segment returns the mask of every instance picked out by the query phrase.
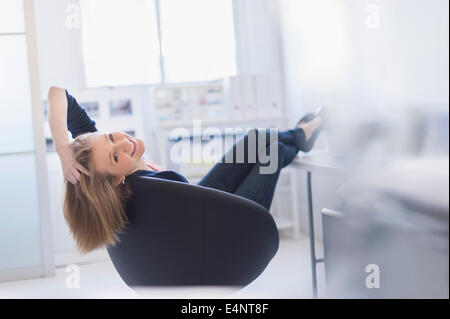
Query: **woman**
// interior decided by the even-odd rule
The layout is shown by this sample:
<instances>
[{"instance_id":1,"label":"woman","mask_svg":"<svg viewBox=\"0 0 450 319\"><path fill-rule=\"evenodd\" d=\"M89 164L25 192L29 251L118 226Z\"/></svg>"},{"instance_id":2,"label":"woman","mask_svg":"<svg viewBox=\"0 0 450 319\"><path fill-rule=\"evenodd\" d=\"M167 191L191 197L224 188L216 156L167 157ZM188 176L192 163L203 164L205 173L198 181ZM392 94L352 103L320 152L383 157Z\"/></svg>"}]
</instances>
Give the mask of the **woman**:
<instances>
[{"instance_id":1,"label":"woman","mask_svg":"<svg viewBox=\"0 0 450 319\"><path fill-rule=\"evenodd\" d=\"M136 207L129 203L141 203L145 199L141 193L130 191L148 182L145 177L159 178L188 183L182 175L172 171L165 171L156 164L144 159L145 146L143 141L121 132L100 133L91 119L73 97L64 89L52 87L49 92L49 123L57 152L60 158L65 179L66 192L64 202L64 216L79 250L86 253L98 248L117 243L120 234L127 231L127 207ZM217 189L250 199L260 204L269 210L280 171L291 162L299 151L310 151L322 128L322 121L318 114L309 114L300 120L295 129L278 133L278 141L275 146L278 153L278 162L276 172L272 174L259 174L261 164L258 159L256 163L250 163L247 151L243 163L225 163L224 158L213 167L198 185ZM230 149L234 155L239 143L249 146L248 134ZM272 258L278 247L278 239L270 253ZM72 133L73 142L69 142L67 130ZM151 215L151 203L147 203L145 207Z\"/></svg>"}]
</instances>

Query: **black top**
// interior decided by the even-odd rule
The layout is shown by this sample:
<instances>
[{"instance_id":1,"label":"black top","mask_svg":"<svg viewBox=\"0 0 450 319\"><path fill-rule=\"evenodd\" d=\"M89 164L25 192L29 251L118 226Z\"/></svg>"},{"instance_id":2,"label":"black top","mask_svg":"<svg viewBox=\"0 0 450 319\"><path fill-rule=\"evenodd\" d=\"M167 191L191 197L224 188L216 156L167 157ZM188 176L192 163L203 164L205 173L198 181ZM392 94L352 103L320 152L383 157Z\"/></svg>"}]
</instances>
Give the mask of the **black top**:
<instances>
[{"instance_id":1,"label":"black top","mask_svg":"<svg viewBox=\"0 0 450 319\"><path fill-rule=\"evenodd\" d=\"M68 103L67 116L67 125L68 129L71 133L73 138L85 133L96 132L97 130L95 121L89 118L89 117L84 109L77 101L73 96L69 94L66 89L66 94ZM178 173L173 171L161 171L143 170L139 170L130 175L126 177L127 182L131 182L137 178L135 177L144 176L158 178L176 181L178 182L189 183L185 177Z\"/></svg>"}]
</instances>

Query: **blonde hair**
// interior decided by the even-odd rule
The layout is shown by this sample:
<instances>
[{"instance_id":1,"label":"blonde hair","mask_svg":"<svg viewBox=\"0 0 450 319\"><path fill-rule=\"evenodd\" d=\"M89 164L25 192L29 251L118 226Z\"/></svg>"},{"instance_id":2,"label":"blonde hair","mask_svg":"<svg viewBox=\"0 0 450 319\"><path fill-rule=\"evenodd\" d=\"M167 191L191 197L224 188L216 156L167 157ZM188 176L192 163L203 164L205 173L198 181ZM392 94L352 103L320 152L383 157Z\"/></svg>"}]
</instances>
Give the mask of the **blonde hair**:
<instances>
[{"instance_id":1,"label":"blonde hair","mask_svg":"<svg viewBox=\"0 0 450 319\"><path fill-rule=\"evenodd\" d=\"M79 181L75 185L65 180L65 191L63 208L65 220L69 227L70 231L76 242L78 250L83 253L87 253L93 250L110 244L115 245L118 241L118 234L124 231L128 222L126 215L125 208L126 199L132 194L127 184L122 184L115 186L116 176L101 174L95 171L93 161L92 149L87 138L89 134L84 134L77 137L71 144L71 148L75 155L75 159L89 171L89 176L82 173Z\"/></svg>"}]
</instances>

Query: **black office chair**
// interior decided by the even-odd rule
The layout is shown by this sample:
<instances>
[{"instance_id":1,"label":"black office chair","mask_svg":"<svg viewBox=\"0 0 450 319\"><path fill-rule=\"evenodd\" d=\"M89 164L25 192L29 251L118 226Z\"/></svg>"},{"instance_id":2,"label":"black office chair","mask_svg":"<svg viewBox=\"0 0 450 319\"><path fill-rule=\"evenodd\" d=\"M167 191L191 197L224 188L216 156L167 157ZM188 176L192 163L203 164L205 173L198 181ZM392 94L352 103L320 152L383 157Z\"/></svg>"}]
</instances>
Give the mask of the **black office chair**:
<instances>
[{"instance_id":1,"label":"black office chair","mask_svg":"<svg viewBox=\"0 0 450 319\"><path fill-rule=\"evenodd\" d=\"M261 274L278 250L279 242L278 230L270 213L258 203L229 193L196 185L149 177L145 177L145 187L134 187L132 195L142 199L139 203L135 201L127 206L129 225L126 231L119 236L120 242L114 246L109 246L107 250L116 269L127 285L134 286L246 286ZM143 206L147 209L137 209ZM143 203L144 198L148 205Z\"/></svg>"}]
</instances>

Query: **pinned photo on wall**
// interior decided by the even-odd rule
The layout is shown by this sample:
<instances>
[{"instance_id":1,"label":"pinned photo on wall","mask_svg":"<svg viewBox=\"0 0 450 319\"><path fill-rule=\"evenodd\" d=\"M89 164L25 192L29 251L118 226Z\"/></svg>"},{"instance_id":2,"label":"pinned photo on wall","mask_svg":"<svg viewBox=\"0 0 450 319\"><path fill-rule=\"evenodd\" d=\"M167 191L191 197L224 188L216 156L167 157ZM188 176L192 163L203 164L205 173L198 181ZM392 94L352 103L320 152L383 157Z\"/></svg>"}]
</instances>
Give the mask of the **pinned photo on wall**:
<instances>
[{"instance_id":1,"label":"pinned photo on wall","mask_svg":"<svg viewBox=\"0 0 450 319\"><path fill-rule=\"evenodd\" d=\"M48 153L55 152L55 148L54 143L52 138L48 137L46 137L46 152Z\"/></svg>"},{"instance_id":2,"label":"pinned photo on wall","mask_svg":"<svg viewBox=\"0 0 450 319\"><path fill-rule=\"evenodd\" d=\"M122 99L120 100L113 100L109 102L109 106L110 114L111 117L127 115L131 115L132 113L132 106L131 99Z\"/></svg>"},{"instance_id":3,"label":"pinned photo on wall","mask_svg":"<svg viewBox=\"0 0 450 319\"><path fill-rule=\"evenodd\" d=\"M81 104L87 113L90 117L99 117L100 115L99 102L83 102L85 103L81 103Z\"/></svg>"}]
</instances>

